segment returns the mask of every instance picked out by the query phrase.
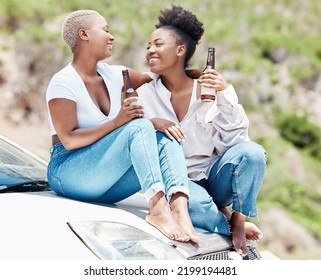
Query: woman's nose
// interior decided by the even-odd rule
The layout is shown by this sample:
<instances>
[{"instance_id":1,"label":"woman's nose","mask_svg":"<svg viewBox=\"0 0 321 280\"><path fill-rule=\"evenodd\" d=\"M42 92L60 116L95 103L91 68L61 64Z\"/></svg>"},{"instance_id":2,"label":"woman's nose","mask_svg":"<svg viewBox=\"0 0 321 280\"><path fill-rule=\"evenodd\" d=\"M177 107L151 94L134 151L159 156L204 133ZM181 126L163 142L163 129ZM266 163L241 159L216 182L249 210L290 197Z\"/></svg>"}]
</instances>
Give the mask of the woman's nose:
<instances>
[{"instance_id":1,"label":"woman's nose","mask_svg":"<svg viewBox=\"0 0 321 280\"><path fill-rule=\"evenodd\" d=\"M153 53L154 52L154 48L151 46L147 49L147 53L148 55Z\"/></svg>"}]
</instances>

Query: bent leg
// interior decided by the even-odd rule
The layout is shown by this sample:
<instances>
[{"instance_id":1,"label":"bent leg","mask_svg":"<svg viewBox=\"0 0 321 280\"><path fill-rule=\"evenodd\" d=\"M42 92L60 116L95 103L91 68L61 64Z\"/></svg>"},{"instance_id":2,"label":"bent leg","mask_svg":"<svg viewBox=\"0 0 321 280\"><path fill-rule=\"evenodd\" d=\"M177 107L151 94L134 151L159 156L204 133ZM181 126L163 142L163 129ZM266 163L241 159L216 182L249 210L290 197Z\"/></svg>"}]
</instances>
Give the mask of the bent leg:
<instances>
[{"instance_id":1,"label":"bent leg","mask_svg":"<svg viewBox=\"0 0 321 280\"><path fill-rule=\"evenodd\" d=\"M211 170L206 188L214 199L219 208L223 208L231 204L233 212L230 221L232 236L232 240L236 250L243 255L246 254L246 234L252 234L250 228L247 233L245 228L250 226L244 222L247 217L255 217L258 215L256 207L256 199L262 184L266 166L266 152L261 146L253 142L242 142L232 147L223 154L216 162ZM260 231L254 234L262 235ZM251 238L257 238L252 236Z\"/></svg>"},{"instance_id":2,"label":"bent leg","mask_svg":"<svg viewBox=\"0 0 321 280\"><path fill-rule=\"evenodd\" d=\"M149 121L140 119L131 121L111 132L91 145L78 149L70 151L66 150L61 143L56 145L53 150L48 168L48 179L52 185L54 190L61 195L78 200L91 201L98 201L103 195L106 198L108 190L133 166L145 194L148 190L150 197L160 190L164 191L164 187L160 170L157 145L154 129ZM122 192L121 188L118 192ZM112 197L108 200L112 201Z\"/></svg>"},{"instance_id":3,"label":"bent leg","mask_svg":"<svg viewBox=\"0 0 321 280\"><path fill-rule=\"evenodd\" d=\"M142 119L136 121L136 126L141 126L146 129L137 129L135 132L135 141L133 141L130 148L132 156L133 165L146 196L149 202L150 210L146 217L146 221L157 228L167 237L180 241L188 241L194 239L188 230L186 226L180 227L178 222L176 209L181 209L177 203L172 203L172 210L166 198L169 192L171 195L177 192L182 192L188 189L184 179L187 183L187 177L184 156L181 148L169 140L163 137L157 138L152 124L147 120ZM182 163L177 161L180 154L185 168L185 177L177 170L176 165ZM179 215L180 218L186 219L186 216ZM180 204L183 201L179 200Z\"/></svg>"},{"instance_id":4,"label":"bent leg","mask_svg":"<svg viewBox=\"0 0 321 280\"><path fill-rule=\"evenodd\" d=\"M158 144L159 160L162 176L165 186L167 200L170 201L173 194L180 192L188 196L189 196L188 180L186 164L185 159L181 145L175 140L169 139L164 133L160 132L156 132L157 142Z\"/></svg>"},{"instance_id":5,"label":"bent leg","mask_svg":"<svg viewBox=\"0 0 321 280\"><path fill-rule=\"evenodd\" d=\"M164 183L165 183L166 197L170 204L172 213L178 227L182 233L182 237L181 241L191 241L199 244L200 240L195 231L188 211L189 190L186 164L185 159L181 145L175 140L170 140L164 133L158 132L156 133L160 162L160 166Z\"/></svg>"},{"instance_id":6,"label":"bent leg","mask_svg":"<svg viewBox=\"0 0 321 280\"><path fill-rule=\"evenodd\" d=\"M222 208L232 204L232 210L239 212L248 217L257 217L256 199L262 184L266 166L266 154L264 148L253 142L242 142L228 149L215 163L210 172L206 188L219 208Z\"/></svg>"}]
</instances>

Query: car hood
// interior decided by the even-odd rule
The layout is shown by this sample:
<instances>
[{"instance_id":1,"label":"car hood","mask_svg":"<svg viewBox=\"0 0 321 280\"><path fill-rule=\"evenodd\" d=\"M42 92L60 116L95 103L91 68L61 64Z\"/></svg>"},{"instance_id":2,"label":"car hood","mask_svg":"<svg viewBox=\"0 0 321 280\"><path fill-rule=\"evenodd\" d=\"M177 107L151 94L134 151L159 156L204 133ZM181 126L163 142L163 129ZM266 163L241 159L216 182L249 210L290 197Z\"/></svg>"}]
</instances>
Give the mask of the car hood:
<instances>
[{"instance_id":1,"label":"car hood","mask_svg":"<svg viewBox=\"0 0 321 280\"><path fill-rule=\"evenodd\" d=\"M48 192L18 193L6 193L0 195L0 222L1 226L0 237L0 259L98 259L95 255L82 244L68 225L91 221L103 221L123 223L150 233L157 238L165 242L170 241L156 229L144 221L147 209L147 203L141 195L134 196L116 205L109 206L77 201L57 196L54 192Z\"/></svg>"}]
</instances>

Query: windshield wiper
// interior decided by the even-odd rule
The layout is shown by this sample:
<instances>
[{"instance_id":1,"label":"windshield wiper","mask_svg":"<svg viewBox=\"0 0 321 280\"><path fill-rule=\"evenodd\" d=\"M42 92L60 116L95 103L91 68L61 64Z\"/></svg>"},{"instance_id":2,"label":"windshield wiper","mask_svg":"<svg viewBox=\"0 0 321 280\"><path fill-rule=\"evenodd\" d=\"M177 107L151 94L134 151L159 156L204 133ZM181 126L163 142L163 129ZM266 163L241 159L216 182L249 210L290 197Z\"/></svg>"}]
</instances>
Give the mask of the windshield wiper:
<instances>
[{"instance_id":1,"label":"windshield wiper","mask_svg":"<svg viewBox=\"0 0 321 280\"><path fill-rule=\"evenodd\" d=\"M7 186L4 185L0 186L0 193L13 192L29 192L44 191L51 190L48 182L43 180L40 180L36 181L29 181L21 183L15 185Z\"/></svg>"}]
</instances>

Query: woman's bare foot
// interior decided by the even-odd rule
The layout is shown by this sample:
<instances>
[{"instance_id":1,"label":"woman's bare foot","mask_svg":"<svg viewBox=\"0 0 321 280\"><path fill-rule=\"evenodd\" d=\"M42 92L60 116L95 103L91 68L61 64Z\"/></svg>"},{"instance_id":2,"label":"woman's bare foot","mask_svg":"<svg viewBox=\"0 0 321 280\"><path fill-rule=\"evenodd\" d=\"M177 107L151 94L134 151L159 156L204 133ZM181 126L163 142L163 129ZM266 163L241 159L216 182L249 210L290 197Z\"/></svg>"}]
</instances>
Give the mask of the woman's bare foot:
<instances>
[{"instance_id":1,"label":"woman's bare foot","mask_svg":"<svg viewBox=\"0 0 321 280\"><path fill-rule=\"evenodd\" d=\"M245 222L245 229L246 239L254 241L258 241L262 239L263 235L263 233L261 231L254 223L250 222Z\"/></svg>"},{"instance_id":2,"label":"woman's bare foot","mask_svg":"<svg viewBox=\"0 0 321 280\"><path fill-rule=\"evenodd\" d=\"M163 192L158 192L150 201L150 210L145 219L147 222L155 227L167 237L173 240L184 241L186 237L182 233L177 224L174 218L171 210L168 203L165 198Z\"/></svg>"},{"instance_id":3,"label":"woman's bare foot","mask_svg":"<svg viewBox=\"0 0 321 280\"><path fill-rule=\"evenodd\" d=\"M245 231L246 239L248 239L254 241L258 241L263 238L263 234L261 231L254 223L250 222L245 222ZM226 216L229 221L231 218L232 213L225 207L226 208L220 208L220 211Z\"/></svg>"},{"instance_id":4,"label":"woman's bare foot","mask_svg":"<svg viewBox=\"0 0 321 280\"><path fill-rule=\"evenodd\" d=\"M172 196L171 201L172 202L170 202L173 215L174 218L184 237L184 241L186 242L191 241L195 243L200 243L200 239L198 235L196 233L192 224L188 211L187 202L188 198L185 194L181 193L177 193Z\"/></svg>"},{"instance_id":5,"label":"woman's bare foot","mask_svg":"<svg viewBox=\"0 0 321 280\"><path fill-rule=\"evenodd\" d=\"M246 238L245 229L245 223L246 217L242 214L238 212L233 212L231 216L230 222L232 238L232 242L237 253L238 253L242 256L246 256L247 254Z\"/></svg>"}]
</instances>

